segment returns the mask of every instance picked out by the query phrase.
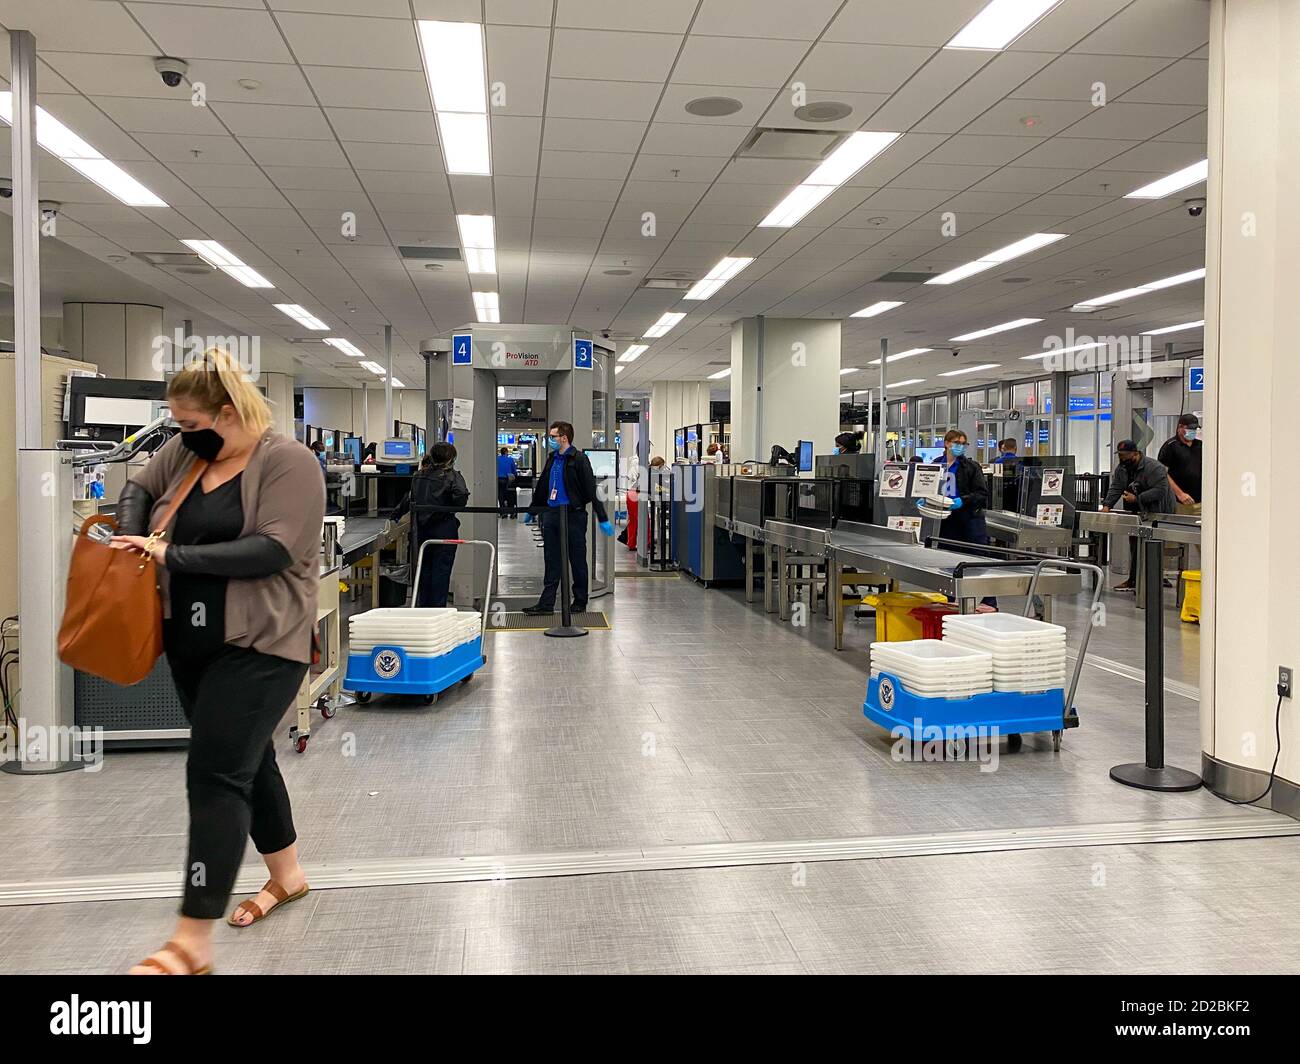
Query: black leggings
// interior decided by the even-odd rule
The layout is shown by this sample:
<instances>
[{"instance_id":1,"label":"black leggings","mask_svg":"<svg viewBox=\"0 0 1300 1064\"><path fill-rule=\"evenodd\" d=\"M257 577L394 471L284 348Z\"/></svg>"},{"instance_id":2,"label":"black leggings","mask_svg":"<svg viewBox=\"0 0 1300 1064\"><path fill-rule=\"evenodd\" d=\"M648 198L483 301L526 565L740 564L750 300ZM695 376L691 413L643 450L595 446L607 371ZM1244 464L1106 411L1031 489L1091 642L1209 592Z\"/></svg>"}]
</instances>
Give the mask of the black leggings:
<instances>
[{"instance_id":1,"label":"black leggings","mask_svg":"<svg viewBox=\"0 0 1300 1064\"><path fill-rule=\"evenodd\" d=\"M288 794L276 762L271 737L293 701L309 666L244 648L226 645L211 656L194 659L168 652L168 661L191 732L187 763L187 787L190 818L189 850L185 870L183 916L213 920L224 915L250 834L259 853L279 852L296 841Z\"/></svg>"}]
</instances>

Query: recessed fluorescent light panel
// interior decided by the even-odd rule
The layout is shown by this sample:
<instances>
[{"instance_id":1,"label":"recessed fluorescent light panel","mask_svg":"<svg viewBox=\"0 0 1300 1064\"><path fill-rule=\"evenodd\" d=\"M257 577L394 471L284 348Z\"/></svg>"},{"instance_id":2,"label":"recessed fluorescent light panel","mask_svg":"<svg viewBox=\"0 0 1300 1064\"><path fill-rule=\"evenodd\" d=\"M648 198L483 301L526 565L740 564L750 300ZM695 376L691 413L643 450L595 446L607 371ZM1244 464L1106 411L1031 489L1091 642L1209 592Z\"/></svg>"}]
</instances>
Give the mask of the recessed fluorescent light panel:
<instances>
[{"instance_id":1,"label":"recessed fluorescent light panel","mask_svg":"<svg viewBox=\"0 0 1300 1064\"><path fill-rule=\"evenodd\" d=\"M870 318L906 304L902 301L879 301L852 314L851 317L858 318Z\"/></svg>"},{"instance_id":2,"label":"recessed fluorescent light panel","mask_svg":"<svg viewBox=\"0 0 1300 1064\"><path fill-rule=\"evenodd\" d=\"M899 133L860 131L851 134L805 181L798 186L759 223L760 227L792 227L842 184L854 176L899 137Z\"/></svg>"},{"instance_id":3,"label":"recessed fluorescent light panel","mask_svg":"<svg viewBox=\"0 0 1300 1064\"><path fill-rule=\"evenodd\" d=\"M924 383L925 379L910 379L908 380L886 384L886 389L893 389L917 384Z\"/></svg>"},{"instance_id":4,"label":"recessed fluorescent light panel","mask_svg":"<svg viewBox=\"0 0 1300 1064\"><path fill-rule=\"evenodd\" d=\"M1154 336L1168 334L1197 328L1201 328L1205 325L1205 320L1198 321L1169 326L1144 332L1140 335Z\"/></svg>"},{"instance_id":5,"label":"recessed fluorescent light panel","mask_svg":"<svg viewBox=\"0 0 1300 1064\"><path fill-rule=\"evenodd\" d=\"M1166 288L1205 278L1205 268L1191 271L1159 280L1092 299L1076 303L1072 309L1084 308L1089 309L1105 306Z\"/></svg>"},{"instance_id":6,"label":"recessed fluorescent light panel","mask_svg":"<svg viewBox=\"0 0 1300 1064\"><path fill-rule=\"evenodd\" d=\"M363 368L377 375L383 376L387 373L384 367L373 361L364 361L358 364Z\"/></svg>"},{"instance_id":7,"label":"recessed fluorescent light panel","mask_svg":"<svg viewBox=\"0 0 1300 1064\"><path fill-rule=\"evenodd\" d=\"M1020 36L1036 22L1059 4L1061 0L992 0L944 46L950 48L1001 50Z\"/></svg>"},{"instance_id":8,"label":"recessed fluorescent light panel","mask_svg":"<svg viewBox=\"0 0 1300 1064\"><path fill-rule=\"evenodd\" d=\"M702 279L693 286L683 297L688 300L705 300L712 296L731 279L753 262L753 258L735 257L725 257Z\"/></svg>"},{"instance_id":9,"label":"recessed fluorescent light panel","mask_svg":"<svg viewBox=\"0 0 1300 1064\"><path fill-rule=\"evenodd\" d=\"M406 385L395 377L391 379L391 384L393 388L404 388Z\"/></svg>"},{"instance_id":10,"label":"recessed fluorescent light panel","mask_svg":"<svg viewBox=\"0 0 1300 1064\"><path fill-rule=\"evenodd\" d=\"M41 107L36 106L36 138L40 146L127 205L139 207L167 207L164 201L77 135ZM12 92L0 92L0 118L12 126Z\"/></svg>"},{"instance_id":11,"label":"recessed fluorescent light panel","mask_svg":"<svg viewBox=\"0 0 1300 1064\"><path fill-rule=\"evenodd\" d=\"M448 174L491 175L490 137L487 104L487 85L482 26L476 23L418 20L417 27L426 73L437 118L439 137Z\"/></svg>"},{"instance_id":12,"label":"recessed fluorescent light panel","mask_svg":"<svg viewBox=\"0 0 1300 1064\"><path fill-rule=\"evenodd\" d=\"M917 348L907 350L887 356L886 363L892 363L910 357L930 352L934 349L924 348ZM870 365L877 366L881 364L880 358L870 361Z\"/></svg>"},{"instance_id":13,"label":"recessed fluorescent light panel","mask_svg":"<svg viewBox=\"0 0 1300 1064\"><path fill-rule=\"evenodd\" d=\"M858 367L849 367L847 368L842 368L839 372L841 376L849 374L858 371Z\"/></svg>"},{"instance_id":14,"label":"recessed fluorescent light panel","mask_svg":"<svg viewBox=\"0 0 1300 1064\"><path fill-rule=\"evenodd\" d=\"M925 283L945 285L951 284L1037 250L1043 247L1065 238L1068 234L1047 233L1037 233L1007 246L989 253L977 260L970 262L930 279Z\"/></svg>"},{"instance_id":15,"label":"recessed fluorescent light panel","mask_svg":"<svg viewBox=\"0 0 1300 1064\"><path fill-rule=\"evenodd\" d=\"M992 369L999 368L1000 364L990 363L966 367L956 370L940 373L939 376L944 377L958 376Z\"/></svg>"},{"instance_id":16,"label":"recessed fluorescent light panel","mask_svg":"<svg viewBox=\"0 0 1300 1064\"><path fill-rule=\"evenodd\" d=\"M707 379L712 380L717 380L729 377L732 371L730 367L709 375Z\"/></svg>"},{"instance_id":17,"label":"recessed fluorescent light panel","mask_svg":"<svg viewBox=\"0 0 1300 1064\"><path fill-rule=\"evenodd\" d=\"M499 296L497 292L484 292L474 291L472 295L477 318L480 323L500 323Z\"/></svg>"},{"instance_id":18,"label":"recessed fluorescent light panel","mask_svg":"<svg viewBox=\"0 0 1300 1064\"><path fill-rule=\"evenodd\" d=\"M218 242L210 240L186 240L180 241L210 265L221 270L246 286L252 288L273 288L272 283L240 260Z\"/></svg>"},{"instance_id":19,"label":"recessed fluorescent light panel","mask_svg":"<svg viewBox=\"0 0 1300 1064\"><path fill-rule=\"evenodd\" d=\"M364 353L348 340L344 338L334 337L326 337L322 342L339 350L349 357L360 358L365 358Z\"/></svg>"},{"instance_id":20,"label":"recessed fluorescent light panel","mask_svg":"<svg viewBox=\"0 0 1300 1064\"><path fill-rule=\"evenodd\" d=\"M970 341L1033 324L1041 322L1042 318L1022 318L985 329L951 338L951 342Z\"/></svg>"},{"instance_id":21,"label":"recessed fluorescent light panel","mask_svg":"<svg viewBox=\"0 0 1300 1064\"><path fill-rule=\"evenodd\" d=\"M301 306L296 304L273 304L276 308L305 327L315 331L324 331L328 329L327 325L311 314Z\"/></svg>"},{"instance_id":22,"label":"recessed fluorescent light panel","mask_svg":"<svg viewBox=\"0 0 1300 1064\"><path fill-rule=\"evenodd\" d=\"M457 220L461 241L465 254L465 259L469 273L486 274L496 274L494 219L492 215L458 215Z\"/></svg>"},{"instance_id":23,"label":"recessed fluorescent light panel","mask_svg":"<svg viewBox=\"0 0 1300 1064\"><path fill-rule=\"evenodd\" d=\"M686 314L679 312L667 312L652 326L643 334L647 338L656 338L664 336L684 318Z\"/></svg>"},{"instance_id":24,"label":"recessed fluorescent light panel","mask_svg":"<svg viewBox=\"0 0 1300 1064\"><path fill-rule=\"evenodd\" d=\"M1125 198L1157 199L1207 180L1208 176L1208 160L1203 160L1126 194Z\"/></svg>"},{"instance_id":25,"label":"recessed fluorescent light panel","mask_svg":"<svg viewBox=\"0 0 1300 1064\"><path fill-rule=\"evenodd\" d=\"M621 374L626 367L622 365L617 365L615 368L615 375Z\"/></svg>"},{"instance_id":26,"label":"recessed fluorescent light panel","mask_svg":"<svg viewBox=\"0 0 1300 1064\"><path fill-rule=\"evenodd\" d=\"M1104 346L1103 342L1097 341L1060 348L1056 348L1046 351L1019 357L1023 360L1029 360L1042 359L1061 354L1077 351L1091 349Z\"/></svg>"},{"instance_id":27,"label":"recessed fluorescent light panel","mask_svg":"<svg viewBox=\"0 0 1300 1064\"><path fill-rule=\"evenodd\" d=\"M647 350L649 345L643 344L635 344L630 346L618 357L618 361L624 363L630 363L634 361L642 355Z\"/></svg>"}]
</instances>

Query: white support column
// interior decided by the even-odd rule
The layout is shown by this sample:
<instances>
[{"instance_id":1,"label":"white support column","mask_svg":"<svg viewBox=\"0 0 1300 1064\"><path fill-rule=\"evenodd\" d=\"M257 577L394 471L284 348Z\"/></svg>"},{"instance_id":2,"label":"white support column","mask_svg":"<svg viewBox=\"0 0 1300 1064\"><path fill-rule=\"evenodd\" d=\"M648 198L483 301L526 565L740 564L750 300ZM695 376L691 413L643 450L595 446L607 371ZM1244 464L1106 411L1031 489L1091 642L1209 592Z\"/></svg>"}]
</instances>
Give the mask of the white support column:
<instances>
[{"instance_id":1,"label":"white support column","mask_svg":"<svg viewBox=\"0 0 1300 1064\"><path fill-rule=\"evenodd\" d=\"M1295 336L1300 335L1300 218L1292 208L1300 151L1295 124L1300 108L1300 5L1291 0L1213 0L1209 46L1209 151L1205 299L1205 374L1200 707L1203 775L1210 790L1240 801L1262 794L1277 750L1275 722L1279 665L1300 668L1300 629L1295 622L1295 603L1300 600L1300 571L1295 558L1295 531L1300 525L1300 494L1295 489L1291 441L1300 386L1300 363L1294 355ZM1271 791L1260 804L1300 817L1300 702L1295 696L1281 705L1281 754ZM1265 442L1258 446L1238 446L1245 439Z\"/></svg>"},{"instance_id":2,"label":"white support column","mask_svg":"<svg viewBox=\"0 0 1300 1064\"><path fill-rule=\"evenodd\" d=\"M41 371L40 268L40 220L38 186L38 148L36 133L37 60L34 35L27 31L10 31L12 108L11 143L12 181L12 227L16 421L17 449L41 447L40 384Z\"/></svg>"},{"instance_id":3,"label":"white support column","mask_svg":"<svg viewBox=\"0 0 1300 1064\"><path fill-rule=\"evenodd\" d=\"M385 366L386 373L385 384L385 426L381 439L387 438L392 434L394 417L393 415L392 358L392 325L385 324L384 331Z\"/></svg>"}]
</instances>

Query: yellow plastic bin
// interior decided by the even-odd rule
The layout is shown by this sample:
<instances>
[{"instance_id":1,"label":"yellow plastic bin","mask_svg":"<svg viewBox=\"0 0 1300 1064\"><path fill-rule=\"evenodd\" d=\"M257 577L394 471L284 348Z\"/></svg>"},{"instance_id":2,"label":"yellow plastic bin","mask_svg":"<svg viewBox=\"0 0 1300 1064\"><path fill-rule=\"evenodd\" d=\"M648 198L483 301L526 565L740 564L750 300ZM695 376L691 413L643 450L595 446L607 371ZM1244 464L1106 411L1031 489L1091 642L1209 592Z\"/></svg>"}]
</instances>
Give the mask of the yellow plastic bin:
<instances>
[{"instance_id":1,"label":"yellow plastic bin","mask_svg":"<svg viewBox=\"0 0 1300 1064\"><path fill-rule=\"evenodd\" d=\"M1181 572L1181 576L1185 583L1185 588L1180 617L1183 622L1199 624L1201 599L1201 572L1197 570L1190 570Z\"/></svg>"},{"instance_id":2,"label":"yellow plastic bin","mask_svg":"<svg viewBox=\"0 0 1300 1064\"><path fill-rule=\"evenodd\" d=\"M863 601L868 605L874 607L876 612L876 640L891 642L919 639L923 637L923 627L921 619L912 616L911 611L920 606L948 600L943 594L919 592L884 592L866 596Z\"/></svg>"}]
</instances>

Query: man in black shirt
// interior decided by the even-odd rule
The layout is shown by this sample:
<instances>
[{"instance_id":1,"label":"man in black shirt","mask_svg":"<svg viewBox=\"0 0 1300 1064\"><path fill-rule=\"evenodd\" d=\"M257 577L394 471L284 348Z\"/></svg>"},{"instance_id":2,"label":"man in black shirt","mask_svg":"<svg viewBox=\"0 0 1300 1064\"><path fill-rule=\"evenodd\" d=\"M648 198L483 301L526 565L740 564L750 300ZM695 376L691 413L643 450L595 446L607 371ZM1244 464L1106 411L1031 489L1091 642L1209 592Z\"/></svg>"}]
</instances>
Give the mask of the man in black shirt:
<instances>
[{"instance_id":1,"label":"man in black shirt","mask_svg":"<svg viewBox=\"0 0 1300 1064\"><path fill-rule=\"evenodd\" d=\"M1168 469L1168 480L1176 501L1178 512L1199 515L1201 511L1202 471L1202 444L1198 437L1199 421L1195 414L1185 413L1179 417L1176 435L1165 442L1158 455L1158 461Z\"/></svg>"}]
</instances>

